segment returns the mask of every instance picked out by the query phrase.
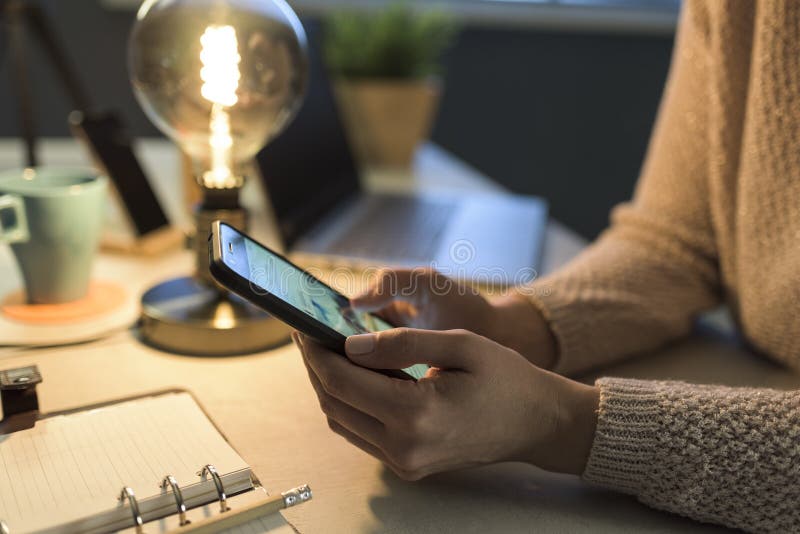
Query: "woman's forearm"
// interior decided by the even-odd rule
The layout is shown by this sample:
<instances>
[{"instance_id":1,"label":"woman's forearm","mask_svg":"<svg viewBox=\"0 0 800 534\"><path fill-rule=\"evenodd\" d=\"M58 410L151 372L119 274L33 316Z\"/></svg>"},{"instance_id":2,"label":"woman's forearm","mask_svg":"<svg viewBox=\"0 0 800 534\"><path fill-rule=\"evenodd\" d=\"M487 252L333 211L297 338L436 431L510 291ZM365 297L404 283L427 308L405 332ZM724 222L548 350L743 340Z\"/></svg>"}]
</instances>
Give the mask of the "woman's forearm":
<instances>
[{"instance_id":1,"label":"woman's forearm","mask_svg":"<svg viewBox=\"0 0 800 534\"><path fill-rule=\"evenodd\" d=\"M731 10L726 2L684 1L670 74L634 199L613 212L611 229L571 263L528 287L536 304L544 311L558 342L558 358L555 369L564 373L580 373L636 353L646 352L689 332L698 313L717 307L722 298L722 281L718 232L720 224L708 200L717 191L709 190L710 172L720 160L738 161L738 155L720 150L711 127L727 131L726 123L740 120L736 105L747 105L733 92L727 70L709 68L708 59L722 54L719 44L733 35L747 34L752 2L741 2L741 9ZM710 114L721 91L731 91L723 122L716 126ZM747 72L749 62L719 57L720 65L736 65L735 73ZM710 9L726 22L718 25L708 22Z\"/></svg>"},{"instance_id":2,"label":"woman's forearm","mask_svg":"<svg viewBox=\"0 0 800 534\"><path fill-rule=\"evenodd\" d=\"M584 479L637 496L645 504L700 520L756 532L800 532L800 392L693 385L677 382L662 382L604 378L598 381L601 396L596 435L584 474Z\"/></svg>"}]
</instances>

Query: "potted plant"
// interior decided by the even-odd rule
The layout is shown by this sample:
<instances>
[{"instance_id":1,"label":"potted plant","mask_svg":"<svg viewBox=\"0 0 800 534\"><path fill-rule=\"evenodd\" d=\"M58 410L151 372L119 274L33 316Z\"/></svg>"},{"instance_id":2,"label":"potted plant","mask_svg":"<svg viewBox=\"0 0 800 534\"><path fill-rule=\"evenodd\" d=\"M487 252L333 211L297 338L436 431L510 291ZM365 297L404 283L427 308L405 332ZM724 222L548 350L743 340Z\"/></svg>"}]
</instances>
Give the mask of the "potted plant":
<instances>
[{"instance_id":1,"label":"potted plant","mask_svg":"<svg viewBox=\"0 0 800 534\"><path fill-rule=\"evenodd\" d=\"M325 49L328 66L332 73L339 106L354 149L362 164L374 166L409 167L418 144L429 137L442 92L440 57L455 36L455 27L450 17L441 11L416 11L404 3L397 3L377 12L343 11L331 16L326 27Z\"/></svg>"}]
</instances>

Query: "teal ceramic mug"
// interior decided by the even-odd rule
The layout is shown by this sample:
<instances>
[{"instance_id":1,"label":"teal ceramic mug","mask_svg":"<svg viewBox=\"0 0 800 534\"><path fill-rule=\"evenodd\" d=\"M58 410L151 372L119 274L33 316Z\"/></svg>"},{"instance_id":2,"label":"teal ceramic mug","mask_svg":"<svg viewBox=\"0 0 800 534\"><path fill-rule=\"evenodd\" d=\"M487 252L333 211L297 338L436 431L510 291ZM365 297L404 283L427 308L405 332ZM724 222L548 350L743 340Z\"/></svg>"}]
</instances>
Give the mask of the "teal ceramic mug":
<instances>
[{"instance_id":1,"label":"teal ceramic mug","mask_svg":"<svg viewBox=\"0 0 800 534\"><path fill-rule=\"evenodd\" d=\"M91 170L50 167L0 172L0 243L10 244L23 276L28 302L34 304L63 303L80 299L87 295L92 264L99 242L105 214L107 179Z\"/></svg>"}]
</instances>

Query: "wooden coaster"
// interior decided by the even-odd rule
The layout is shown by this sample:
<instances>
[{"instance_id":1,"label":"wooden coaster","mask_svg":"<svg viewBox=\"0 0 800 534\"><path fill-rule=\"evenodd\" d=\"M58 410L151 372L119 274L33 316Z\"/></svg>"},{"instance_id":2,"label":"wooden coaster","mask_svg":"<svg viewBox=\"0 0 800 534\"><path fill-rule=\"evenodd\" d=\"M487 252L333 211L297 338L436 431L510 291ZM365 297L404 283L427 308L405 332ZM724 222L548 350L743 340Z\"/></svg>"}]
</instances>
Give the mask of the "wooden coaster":
<instances>
[{"instance_id":1,"label":"wooden coaster","mask_svg":"<svg viewBox=\"0 0 800 534\"><path fill-rule=\"evenodd\" d=\"M114 283L105 281L92 281L87 294L83 299L71 302L55 304L27 304L24 290L14 292L5 298L0 309L7 318L26 323L35 324L58 324L79 322L107 314L116 310L125 302L126 292L124 288Z\"/></svg>"}]
</instances>

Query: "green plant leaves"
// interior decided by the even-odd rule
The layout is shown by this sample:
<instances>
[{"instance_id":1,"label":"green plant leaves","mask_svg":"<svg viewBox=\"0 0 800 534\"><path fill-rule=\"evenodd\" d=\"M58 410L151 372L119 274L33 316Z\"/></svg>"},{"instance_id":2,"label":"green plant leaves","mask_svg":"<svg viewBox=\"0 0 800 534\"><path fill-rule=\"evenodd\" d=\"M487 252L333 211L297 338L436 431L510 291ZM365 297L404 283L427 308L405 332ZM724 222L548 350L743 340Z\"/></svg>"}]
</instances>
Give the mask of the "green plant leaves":
<instances>
[{"instance_id":1,"label":"green plant leaves","mask_svg":"<svg viewBox=\"0 0 800 534\"><path fill-rule=\"evenodd\" d=\"M338 12L328 18L326 26L325 51L329 68L335 76L347 78L419 79L440 73L439 60L444 50L452 43L457 31L455 23L449 15L440 11L416 11L404 2L397 2L379 12L371 13L350 10Z\"/></svg>"}]
</instances>

